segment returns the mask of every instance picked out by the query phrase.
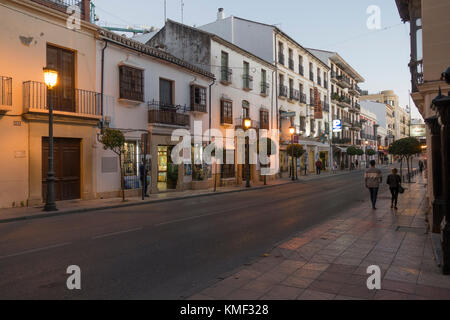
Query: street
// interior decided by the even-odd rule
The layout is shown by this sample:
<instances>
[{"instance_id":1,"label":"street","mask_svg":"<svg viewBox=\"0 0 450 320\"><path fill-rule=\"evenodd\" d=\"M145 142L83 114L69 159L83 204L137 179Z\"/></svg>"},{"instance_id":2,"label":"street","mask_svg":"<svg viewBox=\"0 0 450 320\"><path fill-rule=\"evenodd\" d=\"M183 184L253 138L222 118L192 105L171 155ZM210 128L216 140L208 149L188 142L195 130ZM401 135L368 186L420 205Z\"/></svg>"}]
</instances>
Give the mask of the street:
<instances>
[{"instance_id":1,"label":"street","mask_svg":"<svg viewBox=\"0 0 450 320\"><path fill-rule=\"evenodd\" d=\"M307 229L349 208L359 201L366 200L368 194L363 186L362 171L356 171L336 177L331 176L309 181L258 190L160 203L135 207L56 217L0 225L0 299L7 299L93 299L182 299L213 283L223 274L263 254L269 249L295 232ZM70 291L66 287L66 270L69 265L78 265L81 269L82 289Z\"/></svg>"}]
</instances>

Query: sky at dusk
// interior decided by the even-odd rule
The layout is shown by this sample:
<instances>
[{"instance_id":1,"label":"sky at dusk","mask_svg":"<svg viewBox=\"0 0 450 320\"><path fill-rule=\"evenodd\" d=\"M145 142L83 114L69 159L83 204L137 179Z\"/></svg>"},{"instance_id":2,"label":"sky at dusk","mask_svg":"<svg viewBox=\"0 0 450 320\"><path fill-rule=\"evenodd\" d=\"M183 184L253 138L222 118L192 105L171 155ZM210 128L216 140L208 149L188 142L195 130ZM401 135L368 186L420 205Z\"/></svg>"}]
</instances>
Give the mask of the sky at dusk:
<instances>
[{"instance_id":1,"label":"sky at dusk","mask_svg":"<svg viewBox=\"0 0 450 320\"><path fill-rule=\"evenodd\" d=\"M401 22L394 0L316 0L312 1L296 0L280 0L276 1L262 0L167 0L167 18L193 26L200 26L215 20L218 8L223 7L226 16L232 15L277 26L305 47L336 51L358 72L367 80L359 87L372 93L384 90L393 90L400 96L400 106L412 105L412 118L420 117L418 112L409 96L411 85L408 64L410 58L409 25ZM160 28L164 25L164 0L92 0L96 6L96 13L100 20L98 24L122 27L132 26L140 28L154 26ZM367 26L368 15L367 8L372 5L379 6L381 15L381 29L371 31ZM182 19L182 3L184 3Z\"/></svg>"}]
</instances>

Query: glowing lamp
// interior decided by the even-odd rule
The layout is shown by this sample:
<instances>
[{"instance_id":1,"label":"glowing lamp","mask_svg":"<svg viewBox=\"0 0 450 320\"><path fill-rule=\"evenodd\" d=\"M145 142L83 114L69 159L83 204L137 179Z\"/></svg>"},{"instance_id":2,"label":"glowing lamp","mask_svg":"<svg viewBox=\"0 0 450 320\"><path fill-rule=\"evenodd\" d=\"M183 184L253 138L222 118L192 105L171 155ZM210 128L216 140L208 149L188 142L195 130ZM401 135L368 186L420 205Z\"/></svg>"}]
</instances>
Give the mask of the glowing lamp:
<instances>
[{"instance_id":1,"label":"glowing lamp","mask_svg":"<svg viewBox=\"0 0 450 320\"><path fill-rule=\"evenodd\" d=\"M49 68L45 68L43 69L44 73L44 81L49 90L50 89L54 88L57 84L58 80L58 73L56 70Z\"/></svg>"}]
</instances>

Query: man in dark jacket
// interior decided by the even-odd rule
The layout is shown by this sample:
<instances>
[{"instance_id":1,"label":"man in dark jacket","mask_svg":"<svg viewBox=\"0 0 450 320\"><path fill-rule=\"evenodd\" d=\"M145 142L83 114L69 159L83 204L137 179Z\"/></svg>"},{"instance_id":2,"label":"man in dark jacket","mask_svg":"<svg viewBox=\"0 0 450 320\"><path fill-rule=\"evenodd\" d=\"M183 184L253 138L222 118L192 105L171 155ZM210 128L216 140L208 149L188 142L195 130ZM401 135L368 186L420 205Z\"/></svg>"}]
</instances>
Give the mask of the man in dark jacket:
<instances>
[{"instance_id":1,"label":"man in dark jacket","mask_svg":"<svg viewBox=\"0 0 450 320\"><path fill-rule=\"evenodd\" d=\"M371 160L370 163L370 168L366 171L365 176L365 186L369 189L372 206L373 209L376 209L376 205L377 197L379 186L382 181L382 175L380 170L374 167L376 163L375 160Z\"/></svg>"},{"instance_id":2,"label":"man in dark jacket","mask_svg":"<svg viewBox=\"0 0 450 320\"><path fill-rule=\"evenodd\" d=\"M317 160L315 164L316 166L316 174L320 175L322 167L322 162L319 160Z\"/></svg>"},{"instance_id":3,"label":"man in dark jacket","mask_svg":"<svg viewBox=\"0 0 450 320\"><path fill-rule=\"evenodd\" d=\"M401 179L399 175L396 173L398 172L396 168L395 168L393 169L392 170L392 174L389 175L387 179L387 183L389 186L391 193L391 208L395 208L397 211L397 205L399 190L401 183Z\"/></svg>"}]
</instances>

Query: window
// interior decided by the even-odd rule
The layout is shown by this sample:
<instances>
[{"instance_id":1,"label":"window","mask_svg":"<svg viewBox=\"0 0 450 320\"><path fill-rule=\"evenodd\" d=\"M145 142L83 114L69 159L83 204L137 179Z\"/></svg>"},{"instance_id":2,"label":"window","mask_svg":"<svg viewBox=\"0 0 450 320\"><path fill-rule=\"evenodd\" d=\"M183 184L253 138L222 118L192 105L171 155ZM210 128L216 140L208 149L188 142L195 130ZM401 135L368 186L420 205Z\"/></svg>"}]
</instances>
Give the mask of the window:
<instances>
[{"instance_id":1,"label":"window","mask_svg":"<svg viewBox=\"0 0 450 320\"><path fill-rule=\"evenodd\" d=\"M56 110L71 112L75 112L75 52L49 45L47 45L47 65L58 71L58 79L59 85L52 91L53 99L53 104Z\"/></svg>"},{"instance_id":2,"label":"window","mask_svg":"<svg viewBox=\"0 0 450 320\"><path fill-rule=\"evenodd\" d=\"M268 93L269 84L267 82L267 74L266 70L262 69L261 70L261 93L267 95Z\"/></svg>"},{"instance_id":3,"label":"window","mask_svg":"<svg viewBox=\"0 0 450 320\"><path fill-rule=\"evenodd\" d=\"M232 118L233 114L232 113L232 101L222 99L221 102L221 123L224 124L231 124L233 123Z\"/></svg>"},{"instance_id":4,"label":"window","mask_svg":"<svg viewBox=\"0 0 450 320\"><path fill-rule=\"evenodd\" d=\"M230 68L229 67L229 57L227 52L222 51L221 54L221 80L222 82L231 83L231 76L232 72Z\"/></svg>"},{"instance_id":5,"label":"window","mask_svg":"<svg viewBox=\"0 0 450 320\"><path fill-rule=\"evenodd\" d=\"M125 176L136 176L137 174L136 152L137 148L136 143L135 141L126 141L124 145L123 163L124 173Z\"/></svg>"},{"instance_id":6,"label":"window","mask_svg":"<svg viewBox=\"0 0 450 320\"><path fill-rule=\"evenodd\" d=\"M242 102L242 115L243 119L247 118L251 118L250 117L249 102L245 100L243 101Z\"/></svg>"},{"instance_id":7,"label":"window","mask_svg":"<svg viewBox=\"0 0 450 320\"><path fill-rule=\"evenodd\" d=\"M204 87L199 86L195 85L191 85L191 110L194 111L206 112L206 88Z\"/></svg>"},{"instance_id":8,"label":"window","mask_svg":"<svg viewBox=\"0 0 450 320\"><path fill-rule=\"evenodd\" d=\"M269 128L269 112L267 110L263 109L261 109L260 112L260 128L268 130Z\"/></svg>"},{"instance_id":9,"label":"window","mask_svg":"<svg viewBox=\"0 0 450 320\"><path fill-rule=\"evenodd\" d=\"M252 87L253 77L249 75L249 71L250 67L249 68L249 63L244 61L243 64L243 88L248 90L252 89Z\"/></svg>"},{"instance_id":10,"label":"window","mask_svg":"<svg viewBox=\"0 0 450 320\"><path fill-rule=\"evenodd\" d=\"M120 80L119 78L120 84L120 99L123 99L139 101L144 101L144 81L143 70L138 69L127 66L120 66Z\"/></svg>"},{"instance_id":11,"label":"window","mask_svg":"<svg viewBox=\"0 0 450 320\"><path fill-rule=\"evenodd\" d=\"M306 129L306 117L304 116L300 116L300 129L301 131L305 131Z\"/></svg>"},{"instance_id":12,"label":"window","mask_svg":"<svg viewBox=\"0 0 450 320\"><path fill-rule=\"evenodd\" d=\"M163 106L167 106L172 107L174 103L173 102L173 83L172 81L160 78L160 91L159 89L160 97L160 105Z\"/></svg>"}]
</instances>

